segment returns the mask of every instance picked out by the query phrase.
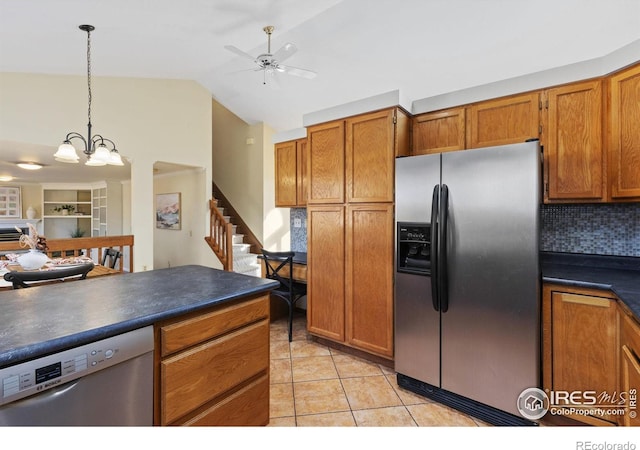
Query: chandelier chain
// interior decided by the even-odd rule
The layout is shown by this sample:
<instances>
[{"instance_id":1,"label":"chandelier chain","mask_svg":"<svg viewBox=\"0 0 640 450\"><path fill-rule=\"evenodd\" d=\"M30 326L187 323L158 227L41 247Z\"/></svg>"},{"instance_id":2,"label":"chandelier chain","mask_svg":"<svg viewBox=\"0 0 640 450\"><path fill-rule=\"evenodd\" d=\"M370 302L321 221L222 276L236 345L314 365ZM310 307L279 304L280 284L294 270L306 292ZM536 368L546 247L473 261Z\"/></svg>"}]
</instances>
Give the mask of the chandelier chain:
<instances>
[{"instance_id":1,"label":"chandelier chain","mask_svg":"<svg viewBox=\"0 0 640 450\"><path fill-rule=\"evenodd\" d=\"M91 81L91 62L90 53L91 49L90 36L90 31L87 31L87 63L88 97L88 119L89 125L91 122L91 104L92 100Z\"/></svg>"},{"instance_id":2,"label":"chandelier chain","mask_svg":"<svg viewBox=\"0 0 640 450\"><path fill-rule=\"evenodd\" d=\"M71 143L72 140L78 139L84 144L84 148L83 152L87 158L86 165L93 166L113 165L120 166L124 165L115 144L112 140L105 138L100 134L92 135L91 111L92 99L91 76L91 38L90 33L96 28L92 25L84 24L79 26L79 29L87 33L87 51L86 49L88 102L87 112L88 118L86 139L82 134L75 132L67 133L66 137L54 155L56 160L66 163L78 163L78 156L74 147Z\"/></svg>"}]
</instances>

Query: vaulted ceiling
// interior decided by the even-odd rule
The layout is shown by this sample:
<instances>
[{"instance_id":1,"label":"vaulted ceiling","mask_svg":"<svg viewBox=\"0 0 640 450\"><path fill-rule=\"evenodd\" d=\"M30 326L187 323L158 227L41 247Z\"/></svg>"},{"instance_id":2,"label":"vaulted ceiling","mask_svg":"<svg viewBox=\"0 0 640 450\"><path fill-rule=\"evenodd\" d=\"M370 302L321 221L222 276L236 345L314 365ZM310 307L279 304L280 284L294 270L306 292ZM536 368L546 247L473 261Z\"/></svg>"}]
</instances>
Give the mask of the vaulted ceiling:
<instances>
[{"instance_id":1,"label":"vaulted ceiling","mask_svg":"<svg viewBox=\"0 0 640 450\"><path fill-rule=\"evenodd\" d=\"M92 72L94 77L109 76L194 79L209 90L212 97L248 123L263 122L280 132L302 127L305 114L399 89L406 99L416 100L600 57L640 39L640 0L173 0L0 0L0 71L81 75L86 73L86 35L77 26L88 22L97 28L92 34ZM254 56L267 51L266 25L273 25L272 53L289 41L299 48L284 64L317 71L317 77L311 80L280 73L276 74L278 87L273 83L263 84L263 73L254 71L253 62L223 48L230 44Z\"/></svg>"}]
</instances>

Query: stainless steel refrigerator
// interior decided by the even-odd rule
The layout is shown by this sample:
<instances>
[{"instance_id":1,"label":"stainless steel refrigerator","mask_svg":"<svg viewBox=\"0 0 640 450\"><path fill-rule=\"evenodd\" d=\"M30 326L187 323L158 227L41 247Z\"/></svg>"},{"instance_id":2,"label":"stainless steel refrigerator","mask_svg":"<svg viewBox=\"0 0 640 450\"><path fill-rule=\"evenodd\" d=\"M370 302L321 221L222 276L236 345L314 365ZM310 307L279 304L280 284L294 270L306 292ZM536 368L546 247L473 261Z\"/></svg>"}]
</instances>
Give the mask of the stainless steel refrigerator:
<instances>
[{"instance_id":1,"label":"stainless steel refrigerator","mask_svg":"<svg viewBox=\"0 0 640 450\"><path fill-rule=\"evenodd\" d=\"M395 348L395 368L401 386L498 425L528 424L517 410L518 397L523 390L540 385L540 282L539 259L540 149L537 141L518 144L396 159Z\"/></svg>"}]
</instances>

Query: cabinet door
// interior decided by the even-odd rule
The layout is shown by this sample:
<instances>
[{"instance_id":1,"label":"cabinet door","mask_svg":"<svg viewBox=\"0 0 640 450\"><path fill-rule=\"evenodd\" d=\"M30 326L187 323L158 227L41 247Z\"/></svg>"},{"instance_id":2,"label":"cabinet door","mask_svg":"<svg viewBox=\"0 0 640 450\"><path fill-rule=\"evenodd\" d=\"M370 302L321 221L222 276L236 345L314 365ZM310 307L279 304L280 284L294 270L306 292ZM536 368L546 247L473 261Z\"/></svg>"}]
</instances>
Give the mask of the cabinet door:
<instances>
[{"instance_id":1,"label":"cabinet door","mask_svg":"<svg viewBox=\"0 0 640 450\"><path fill-rule=\"evenodd\" d=\"M640 132L639 128L640 120L640 64L612 76L609 80L609 140L609 167L611 198L615 200L640 200Z\"/></svg>"},{"instance_id":2,"label":"cabinet door","mask_svg":"<svg viewBox=\"0 0 640 450\"><path fill-rule=\"evenodd\" d=\"M543 140L545 159L545 171L547 178L545 185L545 200L551 201L582 200L590 201L603 199L604 155L602 141L602 92L600 79L555 88L547 91L545 126L543 132Z\"/></svg>"},{"instance_id":3,"label":"cabinet door","mask_svg":"<svg viewBox=\"0 0 640 450\"><path fill-rule=\"evenodd\" d=\"M307 163L308 158L307 143L306 139L297 140L297 207L306 206L307 200Z\"/></svg>"},{"instance_id":4,"label":"cabinet door","mask_svg":"<svg viewBox=\"0 0 640 450\"><path fill-rule=\"evenodd\" d=\"M351 205L347 206L346 271L346 340L348 344L366 351L393 358L393 204L371 204L369 205Z\"/></svg>"},{"instance_id":5,"label":"cabinet door","mask_svg":"<svg viewBox=\"0 0 640 450\"><path fill-rule=\"evenodd\" d=\"M295 207L297 203L297 148L296 141L289 141L287 142L279 143L275 145L275 207Z\"/></svg>"},{"instance_id":6,"label":"cabinet door","mask_svg":"<svg viewBox=\"0 0 640 450\"><path fill-rule=\"evenodd\" d=\"M344 203L344 174L345 163L344 150L344 121L341 120L309 127L307 131L307 140L309 148L308 161L308 193L307 204Z\"/></svg>"},{"instance_id":7,"label":"cabinet door","mask_svg":"<svg viewBox=\"0 0 640 450\"><path fill-rule=\"evenodd\" d=\"M308 241L307 270L308 287L307 300L307 313L308 329L310 333L326 337L339 342L344 342L345 332L345 261L344 238L344 206L309 206L307 210Z\"/></svg>"},{"instance_id":8,"label":"cabinet door","mask_svg":"<svg viewBox=\"0 0 640 450\"><path fill-rule=\"evenodd\" d=\"M413 141L412 154L415 155L446 152L450 151L461 150L465 149L465 108L461 107L442 111L418 115L413 118Z\"/></svg>"},{"instance_id":9,"label":"cabinet door","mask_svg":"<svg viewBox=\"0 0 640 450\"><path fill-rule=\"evenodd\" d=\"M357 202L393 202L394 166L394 142L395 138L394 123L395 110L386 110L362 115L351 118L346 121L346 173L347 201L352 203Z\"/></svg>"},{"instance_id":10,"label":"cabinet door","mask_svg":"<svg viewBox=\"0 0 640 450\"><path fill-rule=\"evenodd\" d=\"M619 373L617 363L617 342L618 316L614 300L608 298L554 291L551 294L551 338L552 344L551 355L551 390L556 391L594 391L611 395L617 391L617 373ZM597 418L614 422L618 419L614 416L597 416ZM576 404L567 407L581 407ZM578 416L577 420L584 420Z\"/></svg>"},{"instance_id":11,"label":"cabinet door","mask_svg":"<svg viewBox=\"0 0 640 450\"><path fill-rule=\"evenodd\" d=\"M467 148L473 148L503 145L524 142L528 139L539 137L539 93L535 92L478 103L470 106L468 110L467 121Z\"/></svg>"},{"instance_id":12,"label":"cabinet door","mask_svg":"<svg viewBox=\"0 0 640 450\"><path fill-rule=\"evenodd\" d=\"M621 383L620 389L621 393L625 393L627 397L624 416L620 417L619 423L628 426L640 426L640 418L638 414L640 407L638 395L640 388L640 327L637 322L624 311L620 311L621 329L621 375L620 379Z\"/></svg>"},{"instance_id":13,"label":"cabinet door","mask_svg":"<svg viewBox=\"0 0 640 450\"><path fill-rule=\"evenodd\" d=\"M640 359L627 345L622 346L622 382L621 391L632 397L630 400L636 400L633 404L628 404L622 421L625 426L640 426L640 417L638 417L638 391L640 388Z\"/></svg>"}]
</instances>

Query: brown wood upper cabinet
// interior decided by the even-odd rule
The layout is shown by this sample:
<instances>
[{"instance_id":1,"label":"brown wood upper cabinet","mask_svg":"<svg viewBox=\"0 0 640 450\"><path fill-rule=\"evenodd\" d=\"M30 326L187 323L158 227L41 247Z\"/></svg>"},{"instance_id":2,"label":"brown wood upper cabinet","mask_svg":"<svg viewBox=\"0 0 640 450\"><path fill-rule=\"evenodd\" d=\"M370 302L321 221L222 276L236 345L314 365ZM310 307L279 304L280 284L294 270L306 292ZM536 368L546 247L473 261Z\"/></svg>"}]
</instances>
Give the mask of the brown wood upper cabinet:
<instances>
[{"instance_id":1,"label":"brown wood upper cabinet","mask_svg":"<svg viewBox=\"0 0 640 450\"><path fill-rule=\"evenodd\" d=\"M394 161L399 149L398 140L402 139L400 151L404 154L408 153L408 131L405 136L400 136L401 128L395 126L399 116L406 127L409 123L408 118L400 109L391 109L347 118L346 123L346 172L347 202L351 203L374 202L394 202Z\"/></svg>"},{"instance_id":2,"label":"brown wood upper cabinet","mask_svg":"<svg viewBox=\"0 0 640 450\"><path fill-rule=\"evenodd\" d=\"M545 179L544 196L545 202L557 202L602 201L606 199L606 191L604 186L605 170L602 130L602 114L603 108L602 81L598 79L557 87L543 91L542 108L542 116L543 130L541 143L544 149L544 173Z\"/></svg>"},{"instance_id":3,"label":"brown wood upper cabinet","mask_svg":"<svg viewBox=\"0 0 640 450\"><path fill-rule=\"evenodd\" d=\"M640 63L614 74L608 78L608 142L610 198L615 201L640 201L640 79Z\"/></svg>"},{"instance_id":4,"label":"brown wood upper cabinet","mask_svg":"<svg viewBox=\"0 0 640 450\"><path fill-rule=\"evenodd\" d=\"M409 135L410 121L407 114L398 107L385 110L364 114L340 120L309 127L307 133L309 147L308 162L308 204L326 204L352 202L393 202L394 170L394 156L409 154Z\"/></svg>"},{"instance_id":5,"label":"brown wood upper cabinet","mask_svg":"<svg viewBox=\"0 0 640 450\"><path fill-rule=\"evenodd\" d=\"M470 105L467 109L466 127L467 137L467 148L474 148L503 145L524 142L529 139L539 137L539 92L531 92L482 102Z\"/></svg>"},{"instance_id":6,"label":"brown wood upper cabinet","mask_svg":"<svg viewBox=\"0 0 640 450\"><path fill-rule=\"evenodd\" d=\"M275 207L302 207L306 206L307 189L307 181L306 177L307 165L307 143L306 139L299 139L275 144Z\"/></svg>"},{"instance_id":7,"label":"brown wood upper cabinet","mask_svg":"<svg viewBox=\"0 0 640 450\"><path fill-rule=\"evenodd\" d=\"M413 117L412 134L412 155L438 153L465 149L465 107L461 107L422 114Z\"/></svg>"},{"instance_id":8,"label":"brown wood upper cabinet","mask_svg":"<svg viewBox=\"0 0 640 450\"><path fill-rule=\"evenodd\" d=\"M308 193L307 204L322 204L343 203L345 198L344 192L345 182L344 170L345 166L345 127L343 119L309 127L307 131L307 139L309 152L308 157Z\"/></svg>"}]
</instances>

